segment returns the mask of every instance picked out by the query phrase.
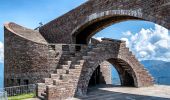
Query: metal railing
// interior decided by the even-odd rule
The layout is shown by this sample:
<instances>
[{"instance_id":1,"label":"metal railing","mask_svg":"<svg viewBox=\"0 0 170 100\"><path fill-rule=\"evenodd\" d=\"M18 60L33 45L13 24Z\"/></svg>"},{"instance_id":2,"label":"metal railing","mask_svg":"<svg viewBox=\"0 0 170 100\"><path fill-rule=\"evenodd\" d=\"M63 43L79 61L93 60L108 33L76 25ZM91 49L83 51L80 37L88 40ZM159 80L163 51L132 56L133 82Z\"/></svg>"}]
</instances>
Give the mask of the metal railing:
<instances>
[{"instance_id":1,"label":"metal railing","mask_svg":"<svg viewBox=\"0 0 170 100\"><path fill-rule=\"evenodd\" d=\"M3 90L0 90L0 100L8 100L7 96L7 92Z\"/></svg>"},{"instance_id":2,"label":"metal railing","mask_svg":"<svg viewBox=\"0 0 170 100\"><path fill-rule=\"evenodd\" d=\"M36 85L34 84L30 84L28 85L14 86L10 87L6 87L5 90L7 92L7 96L14 96L27 93L31 93L35 92L36 88ZM0 98L0 100L1 100L1 99Z\"/></svg>"}]
</instances>

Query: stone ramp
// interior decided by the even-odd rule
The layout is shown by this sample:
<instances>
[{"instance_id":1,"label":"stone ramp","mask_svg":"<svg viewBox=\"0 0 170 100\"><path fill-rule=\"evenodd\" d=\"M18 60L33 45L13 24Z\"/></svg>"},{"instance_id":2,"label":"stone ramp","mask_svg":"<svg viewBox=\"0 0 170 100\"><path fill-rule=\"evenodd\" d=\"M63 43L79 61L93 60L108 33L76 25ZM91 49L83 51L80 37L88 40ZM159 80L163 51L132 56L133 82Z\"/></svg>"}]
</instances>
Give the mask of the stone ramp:
<instances>
[{"instance_id":1,"label":"stone ramp","mask_svg":"<svg viewBox=\"0 0 170 100\"><path fill-rule=\"evenodd\" d=\"M138 88L130 87L116 87L112 86L97 88L93 88L92 91L89 92L86 97L80 97L69 99L66 100L170 100L170 86L158 85L153 85L155 86L147 87Z\"/></svg>"}]
</instances>

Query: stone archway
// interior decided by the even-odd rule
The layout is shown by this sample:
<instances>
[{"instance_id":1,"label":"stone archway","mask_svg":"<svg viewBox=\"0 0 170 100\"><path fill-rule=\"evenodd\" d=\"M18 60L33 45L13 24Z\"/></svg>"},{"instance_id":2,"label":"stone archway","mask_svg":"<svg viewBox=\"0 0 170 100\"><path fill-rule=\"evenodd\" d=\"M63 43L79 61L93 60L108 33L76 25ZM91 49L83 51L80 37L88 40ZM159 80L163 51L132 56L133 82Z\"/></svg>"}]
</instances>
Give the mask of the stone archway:
<instances>
[{"instance_id":1,"label":"stone archway","mask_svg":"<svg viewBox=\"0 0 170 100\"><path fill-rule=\"evenodd\" d=\"M117 0L88 0L87 2L67 13L60 17L55 19L48 23L40 27L40 32L46 39L49 43L64 43L68 44L72 43L76 44L76 38L77 37L81 38L81 39L77 39L77 40L81 40L82 38L83 35L77 36L78 34L83 32L84 35L85 35L86 39L93 33L93 34L98 31L102 29L104 27L121 21L134 19L145 20L153 22L162 26L168 29L170 29L170 24L169 20L170 16L170 1L168 0ZM84 41L78 41L77 43L85 43ZM88 28L89 26L95 24L93 27ZM92 31L90 33L86 28ZM98 23L102 24L101 25L97 24ZM95 25L99 25L99 26L100 27L96 26Z\"/></svg>"},{"instance_id":2,"label":"stone archway","mask_svg":"<svg viewBox=\"0 0 170 100\"><path fill-rule=\"evenodd\" d=\"M140 87L153 85L153 80L152 78L143 66L144 65L141 65L132 53L132 51L131 53L127 47L126 49L125 42L116 40L104 39L102 39L104 40L95 47L92 48L94 49L90 51L88 56L85 56L82 58L86 60L82 67L82 70L80 78L78 83L76 95L84 95L86 94L89 82L90 79L93 73L100 63L101 63L106 60L115 66L119 74L121 82L121 85L125 86L129 86Z\"/></svg>"},{"instance_id":3,"label":"stone archway","mask_svg":"<svg viewBox=\"0 0 170 100\"><path fill-rule=\"evenodd\" d=\"M111 85L112 83L112 72L116 70L117 69L114 70L111 65L108 61L105 61L103 62L99 65L98 66L93 73L93 75L92 75L88 85L89 89L99 85Z\"/></svg>"},{"instance_id":4,"label":"stone archway","mask_svg":"<svg viewBox=\"0 0 170 100\"><path fill-rule=\"evenodd\" d=\"M92 76L90 76L91 79L89 80L88 87L90 88L100 85L98 86L103 85L111 85L112 83L112 78L111 80L112 75L111 73L112 69L111 67L115 68L116 72L117 71L119 79L120 79L120 85L122 86L135 87L134 79L135 75L133 78L131 67L128 64L128 63L120 59L112 58L108 59L106 59L108 60L101 63L102 64L97 65L96 69L93 71ZM127 68L125 69L124 67L126 64ZM103 66L103 64L108 64L105 66ZM121 61L121 65L120 63Z\"/></svg>"},{"instance_id":5,"label":"stone archway","mask_svg":"<svg viewBox=\"0 0 170 100\"><path fill-rule=\"evenodd\" d=\"M99 13L96 13L89 16L88 17L83 23L83 24L80 25L73 30L71 34L72 34L72 42L78 44L88 44L89 41L92 36L96 34L96 33L109 26L113 24L128 20L144 20L142 19L141 18L142 14L140 14L140 10L135 11L127 10L110 10L112 11L107 11ZM135 13L137 15L132 15ZM122 13L124 14L121 14ZM122 15L119 15L120 14Z\"/></svg>"}]
</instances>

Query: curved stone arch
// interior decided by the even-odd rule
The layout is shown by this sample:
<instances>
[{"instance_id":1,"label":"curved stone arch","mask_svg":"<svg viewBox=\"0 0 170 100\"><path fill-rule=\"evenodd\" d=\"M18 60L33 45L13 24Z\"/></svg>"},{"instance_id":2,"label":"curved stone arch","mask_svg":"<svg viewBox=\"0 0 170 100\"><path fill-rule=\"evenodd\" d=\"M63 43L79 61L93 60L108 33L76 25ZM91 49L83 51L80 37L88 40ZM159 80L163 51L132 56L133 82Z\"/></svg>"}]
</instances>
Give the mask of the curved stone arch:
<instances>
[{"instance_id":1,"label":"curved stone arch","mask_svg":"<svg viewBox=\"0 0 170 100\"><path fill-rule=\"evenodd\" d=\"M168 29L170 29L170 24L169 20L170 16L170 8L169 10L170 1L166 0L155 1L153 0L147 1L149 0L123 0L125 1L119 0L88 0L88 1L76 8L65 14L40 27L40 33L51 43L76 43L74 33L76 33L80 28L84 28L87 25L92 23L90 22L86 23L86 21L91 20L96 21L98 16L100 20L100 18L105 17L110 17L109 14L114 15L118 15L117 19L118 18L122 16L132 16L127 19L137 19L150 21L160 25ZM138 13L136 15L136 12L140 12ZM50 36L52 35L53 37Z\"/></svg>"},{"instance_id":2,"label":"curved stone arch","mask_svg":"<svg viewBox=\"0 0 170 100\"><path fill-rule=\"evenodd\" d=\"M114 66L117 71L118 72L121 83L121 85L125 85L123 83L124 78L121 72L119 71L124 69L119 65L118 67L116 64L109 61L107 60L114 59L119 59L121 58L116 58L110 57L104 58L103 56L103 59L98 60L98 62L92 66L91 67L90 69L86 70L86 73L82 74L79 80L80 80L78 84L78 87L77 91L78 90L76 94L79 95L86 95L88 87L89 82L93 73L98 66L98 64L99 66L102 62L107 61L113 65L114 65ZM130 65L129 68L131 68L131 72L133 73L132 75L134 83L134 87L139 87L137 83L138 83L138 80L134 71L131 67ZM86 81L80 81L85 78L86 76ZM126 64L127 62L122 59L120 60L124 61ZM87 67L86 65L85 63L85 66L83 67ZM81 87L79 87L79 86L83 86ZM87 64L87 66L88 65L90 64ZM89 62L85 62L87 63Z\"/></svg>"},{"instance_id":3,"label":"curved stone arch","mask_svg":"<svg viewBox=\"0 0 170 100\"><path fill-rule=\"evenodd\" d=\"M136 9L135 11L129 10L110 10L102 12L94 13L86 17L86 19L79 25L75 28L73 30L71 33L71 35L75 35L79 29L87 24L87 23L92 22L93 22L98 19L102 19L113 16L132 16L138 18L142 18L142 13L140 12L140 8L138 11L139 11L138 13ZM137 14L134 14L134 12L137 12Z\"/></svg>"},{"instance_id":4,"label":"curved stone arch","mask_svg":"<svg viewBox=\"0 0 170 100\"><path fill-rule=\"evenodd\" d=\"M72 43L83 44L87 44L91 37L98 32L107 27L113 24L115 24L123 21L132 20L143 20L148 21L161 25L165 27L167 27L164 20L159 21L154 17L153 16L148 14L149 15L143 15L143 14L140 8L136 10L110 10L102 12L94 13L86 17L84 21L74 29L73 30L71 33L72 39ZM77 37L77 35L81 35L81 33L84 34L86 33L87 36L81 36ZM82 41L82 43L79 41L76 40L78 39ZM95 25L97 25L96 27L95 29ZM86 43L84 42L85 40L86 42ZM82 40L85 39L84 41ZM86 31L87 30L89 31Z\"/></svg>"},{"instance_id":5,"label":"curved stone arch","mask_svg":"<svg viewBox=\"0 0 170 100\"><path fill-rule=\"evenodd\" d=\"M127 48L122 45L125 45L121 43L116 45L114 44L110 44L106 42L107 43L102 44L101 48L99 47L97 47L99 51L94 53L96 53L97 54L89 57L90 59L85 61L82 68L83 68L81 74L78 84L77 91L76 95L84 95L86 94L90 78L95 70L102 62L107 61L113 65L115 67L119 74L122 85L129 86L139 87L152 85L152 79L150 79L150 77L148 73L142 72L145 71L144 68L137 60L128 50ZM149 76L149 80L145 81L145 78L148 78ZM126 81L131 80L128 82ZM144 78L141 78L142 77Z\"/></svg>"}]
</instances>

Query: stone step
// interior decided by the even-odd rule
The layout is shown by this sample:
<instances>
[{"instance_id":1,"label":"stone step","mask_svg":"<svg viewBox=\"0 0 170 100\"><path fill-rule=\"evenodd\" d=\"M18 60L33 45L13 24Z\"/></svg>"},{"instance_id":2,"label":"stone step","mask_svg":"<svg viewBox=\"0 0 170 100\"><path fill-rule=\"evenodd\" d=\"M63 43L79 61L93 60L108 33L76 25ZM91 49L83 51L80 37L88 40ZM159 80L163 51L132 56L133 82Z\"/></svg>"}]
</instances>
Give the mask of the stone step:
<instances>
[{"instance_id":1,"label":"stone step","mask_svg":"<svg viewBox=\"0 0 170 100\"><path fill-rule=\"evenodd\" d=\"M59 65L59 68L64 69L69 69L70 65Z\"/></svg>"},{"instance_id":2,"label":"stone step","mask_svg":"<svg viewBox=\"0 0 170 100\"><path fill-rule=\"evenodd\" d=\"M56 69L56 73L59 74L68 74L69 72L69 70L67 69Z\"/></svg>"},{"instance_id":3,"label":"stone step","mask_svg":"<svg viewBox=\"0 0 170 100\"><path fill-rule=\"evenodd\" d=\"M69 82L64 80L53 80L53 85L60 85L69 84Z\"/></svg>"},{"instance_id":4,"label":"stone step","mask_svg":"<svg viewBox=\"0 0 170 100\"><path fill-rule=\"evenodd\" d=\"M59 79L60 77L60 75L58 74L50 74L50 78L55 79Z\"/></svg>"},{"instance_id":5,"label":"stone step","mask_svg":"<svg viewBox=\"0 0 170 100\"><path fill-rule=\"evenodd\" d=\"M43 82L47 85L53 84L53 79L51 78L45 78L44 77Z\"/></svg>"},{"instance_id":6,"label":"stone step","mask_svg":"<svg viewBox=\"0 0 170 100\"><path fill-rule=\"evenodd\" d=\"M60 80L66 80L64 81L75 79L73 78L79 77L71 74L66 74L68 75L64 74L60 76Z\"/></svg>"},{"instance_id":7,"label":"stone step","mask_svg":"<svg viewBox=\"0 0 170 100\"><path fill-rule=\"evenodd\" d=\"M76 69L82 69L82 65L78 65L74 64L75 65L71 65L71 68Z\"/></svg>"}]
</instances>

